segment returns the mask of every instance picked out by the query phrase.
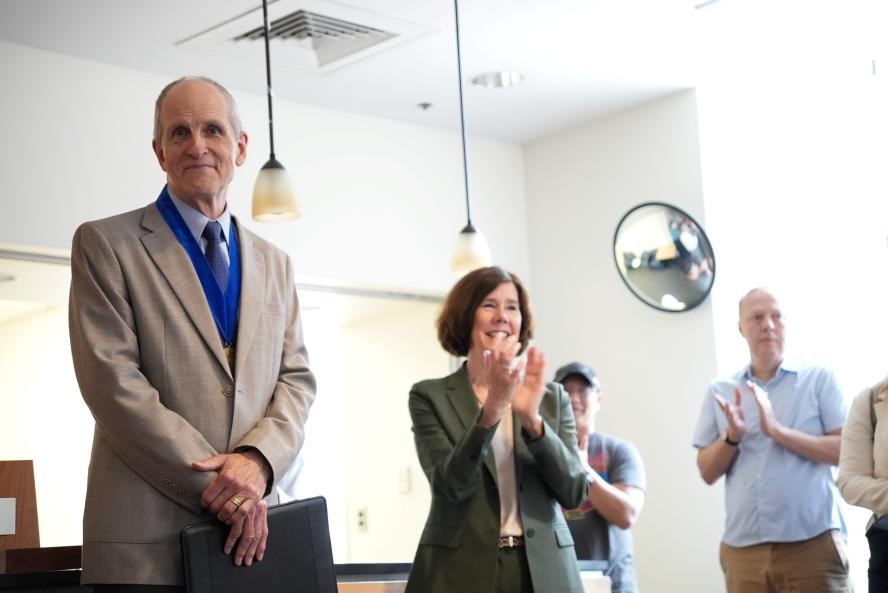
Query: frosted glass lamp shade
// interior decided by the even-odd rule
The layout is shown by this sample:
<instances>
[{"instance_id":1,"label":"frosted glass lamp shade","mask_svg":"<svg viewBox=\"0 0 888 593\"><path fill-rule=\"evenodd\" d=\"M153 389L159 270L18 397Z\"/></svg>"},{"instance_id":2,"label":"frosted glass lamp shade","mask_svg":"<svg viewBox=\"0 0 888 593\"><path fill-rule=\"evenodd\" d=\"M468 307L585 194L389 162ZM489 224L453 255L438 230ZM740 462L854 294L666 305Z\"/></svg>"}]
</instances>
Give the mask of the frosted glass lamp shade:
<instances>
[{"instance_id":1,"label":"frosted glass lamp shade","mask_svg":"<svg viewBox=\"0 0 888 593\"><path fill-rule=\"evenodd\" d=\"M451 265L451 273L460 276L473 270L491 265L491 254L486 238L469 223L459 234Z\"/></svg>"},{"instance_id":2,"label":"frosted glass lamp shade","mask_svg":"<svg viewBox=\"0 0 888 593\"><path fill-rule=\"evenodd\" d=\"M263 166L258 175L254 187L252 206L252 218L258 221L269 222L278 222L292 220L300 216L301 212L287 172L279 162L272 158Z\"/></svg>"}]
</instances>

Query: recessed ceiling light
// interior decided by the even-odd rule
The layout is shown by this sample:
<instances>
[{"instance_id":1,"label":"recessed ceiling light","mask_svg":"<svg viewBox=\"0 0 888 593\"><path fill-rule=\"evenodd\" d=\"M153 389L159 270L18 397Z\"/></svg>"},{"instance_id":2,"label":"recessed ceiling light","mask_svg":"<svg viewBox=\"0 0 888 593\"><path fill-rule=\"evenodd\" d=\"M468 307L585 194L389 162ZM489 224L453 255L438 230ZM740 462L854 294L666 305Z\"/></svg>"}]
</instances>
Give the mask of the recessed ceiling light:
<instances>
[{"instance_id":1,"label":"recessed ceiling light","mask_svg":"<svg viewBox=\"0 0 888 593\"><path fill-rule=\"evenodd\" d=\"M718 2L722 0L706 0L696 5L695 4L693 8L699 10L705 8Z\"/></svg>"},{"instance_id":2,"label":"recessed ceiling light","mask_svg":"<svg viewBox=\"0 0 888 593\"><path fill-rule=\"evenodd\" d=\"M524 76L518 72L503 70L484 73L476 76L471 79L472 84L486 88L503 88L516 85L523 81Z\"/></svg>"}]
</instances>

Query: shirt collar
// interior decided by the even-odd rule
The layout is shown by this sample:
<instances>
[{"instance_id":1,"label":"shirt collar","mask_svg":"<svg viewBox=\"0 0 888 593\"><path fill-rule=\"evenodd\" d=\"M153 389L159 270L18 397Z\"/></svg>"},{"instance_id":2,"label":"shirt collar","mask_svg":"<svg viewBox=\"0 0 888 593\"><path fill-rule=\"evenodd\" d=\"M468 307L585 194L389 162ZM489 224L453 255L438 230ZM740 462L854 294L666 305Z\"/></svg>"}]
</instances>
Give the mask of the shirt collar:
<instances>
[{"instance_id":1,"label":"shirt collar","mask_svg":"<svg viewBox=\"0 0 888 593\"><path fill-rule=\"evenodd\" d=\"M189 230L200 246L201 242L201 237L208 221L211 220L202 213L191 206L173 194L171 190L167 188L168 193L175 207L182 217ZM222 238L227 244L229 230L231 222L231 216L227 204L222 214L214 220L220 223L222 231Z\"/></svg>"},{"instance_id":2,"label":"shirt collar","mask_svg":"<svg viewBox=\"0 0 888 593\"><path fill-rule=\"evenodd\" d=\"M774 377L771 381L781 376L785 373L792 373L797 374L802 366L796 361L788 360L784 360L778 367ZM751 368L751 362L746 365L746 366L743 372L743 378L747 380L755 381L759 380L753 374Z\"/></svg>"}]
</instances>

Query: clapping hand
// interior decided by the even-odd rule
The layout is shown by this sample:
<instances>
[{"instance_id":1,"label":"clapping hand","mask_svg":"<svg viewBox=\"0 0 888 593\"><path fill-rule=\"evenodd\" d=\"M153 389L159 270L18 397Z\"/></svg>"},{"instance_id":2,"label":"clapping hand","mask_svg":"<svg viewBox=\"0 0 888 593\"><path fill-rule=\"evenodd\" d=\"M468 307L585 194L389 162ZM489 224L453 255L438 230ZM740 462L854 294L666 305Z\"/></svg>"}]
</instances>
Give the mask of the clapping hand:
<instances>
[{"instance_id":1,"label":"clapping hand","mask_svg":"<svg viewBox=\"0 0 888 593\"><path fill-rule=\"evenodd\" d=\"M527 352L526 361L522 361L525 367L522 381L518 385L513 396L513 407L525 430L534 438L541 436L543 429L542 418L539 413L539 407L545 392L545 380L546 362L544 353L538 350L535 346L531 346Z\"/></svg>"},{"instance_id":2,"label":"clapping hand","mask_svg":"<svg viewBox=\"0 0 888 593\"><path fill-rule=\"evenodd\" d=\"M715 392L714 397L725 415L728 424L727 433L727 437L734 442L739 442L745 434L747 430L745 415L741 406L741 390L738 385L735 389L735 394L734 403L730 403L719 394Z\"/></svg>"},{"instance_id":3,"label":"clapping hand","mask_svg":"<svg viewBox=\"0 0 888 593\"><path fill-rule=\"evenodd\" d=\"M745 382L752 392L757 406L758 406L760 430L766 436L773 439L779 434L783 427L776 419L768 393L758 385L750 381Z\"/></svg>"},{"instance_id":4,"label":"clapping hand","mask_svg":"<svg viewBox=\"0 0 888 593\"><path fill-rule=\"evenodd\" d=\"M473 381L473 388L482 406L481 425L491 427L500 421L507 408L511 405L514 391L519 379L522 368L513 365L514 358L521 346L517 339L509 337L499 341L496 348L483 351L480 371Z\"/></svg>"}]
</instances>

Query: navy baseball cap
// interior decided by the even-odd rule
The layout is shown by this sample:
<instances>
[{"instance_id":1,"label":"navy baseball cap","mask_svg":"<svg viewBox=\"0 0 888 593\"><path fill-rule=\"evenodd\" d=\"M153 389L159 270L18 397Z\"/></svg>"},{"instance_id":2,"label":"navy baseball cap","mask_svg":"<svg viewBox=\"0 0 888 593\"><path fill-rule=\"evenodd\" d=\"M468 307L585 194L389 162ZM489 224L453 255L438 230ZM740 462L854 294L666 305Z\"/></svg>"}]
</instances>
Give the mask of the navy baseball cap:
<instances>
[{"instance_id":1,"label":"navy baseball cap","mask_svg":"<svg viewBox=\"0 0 888 593\"><path fill-rule=\"evenodd\" d=\"M590 367L578 362L573 362L559 368L555 374L554 381L562 384L568 376L577 375L586 380L592 388L600 389L600 382L595 372Z\"/></svg>"}]
</instances>

